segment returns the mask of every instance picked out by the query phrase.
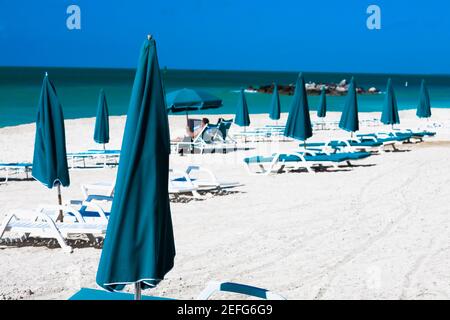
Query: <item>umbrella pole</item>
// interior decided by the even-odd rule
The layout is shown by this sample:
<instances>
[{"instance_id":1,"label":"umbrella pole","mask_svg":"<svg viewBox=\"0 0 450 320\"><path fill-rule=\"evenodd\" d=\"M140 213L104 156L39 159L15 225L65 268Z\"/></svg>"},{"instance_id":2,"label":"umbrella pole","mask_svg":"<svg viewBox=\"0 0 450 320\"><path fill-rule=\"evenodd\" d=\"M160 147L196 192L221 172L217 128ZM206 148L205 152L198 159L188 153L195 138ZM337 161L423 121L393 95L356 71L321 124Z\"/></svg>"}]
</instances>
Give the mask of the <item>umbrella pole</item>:
<instances>
[{"instance_id":1,"label":"umbrella pole","mask_svg":"<svg viewBox=\"0 0 450 320\"><path fill-rule=\"evenodd\" d=\"M103 143L103 150L105 151L106 150L105 147L105 143Z\"/></svg>"},{"instance_id":2,"label":"umbrella pole","mask_svg":"<svg viewBox=\"0 0 450 320\"><path fill-rule=\"evenodd\" d=\"M62 203L61 188L59 181L57 184L58 201L58 205L61 206L62 206ZM63 222L63 213L61 209L60 208L58 218L56 219L57 223L58 221Z\"/></svg>"},{"instance_id":3,"label":"umbrella pole","mask_svg":"<svg viewBox=\"0 0 450 320\"><path fill-rule=\"evenodd\" d=\"M134 300L140 300L142 299L141 294L141 287L139 282L136 282L135 285L135 291Z\"/></svg>"},{"instance_id":4,"label":"umbrella pole","mask_svg":"<svg viewBox=\"0 0 450 320\"><path fill-rule=\"evenodd\" d=\"M246 140L246 127L244 127L244 143L245 145L247 141Z\"/></svg>"}]
</instances>

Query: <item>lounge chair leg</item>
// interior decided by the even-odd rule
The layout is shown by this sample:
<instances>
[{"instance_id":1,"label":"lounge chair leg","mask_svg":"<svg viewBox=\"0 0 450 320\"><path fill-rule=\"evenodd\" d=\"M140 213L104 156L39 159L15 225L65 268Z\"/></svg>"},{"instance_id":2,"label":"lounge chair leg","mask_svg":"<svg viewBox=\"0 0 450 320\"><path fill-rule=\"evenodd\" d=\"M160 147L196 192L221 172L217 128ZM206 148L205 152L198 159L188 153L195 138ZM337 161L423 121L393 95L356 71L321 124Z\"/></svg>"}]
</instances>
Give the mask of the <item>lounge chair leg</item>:
<instances>
[{"instance_id":1,"label":"lounge chair leg","mask_svg":"<svg viewBox=\"0 0 450 320\"><path fill-rule=\"evenodd\" d=\"M94 234L86 234L87 238L88 238L89 242L94 243L95 243L96 238L92 235Z\"/></svg>"},{"instance_id":2,"label":"lounge chair leg","mask_svg":"<svg viewBox=\"0 0 450 320\"><path fill-rule=\"evenodd\" d=\"M5 232L8 225L13 218L15 218L15 215L13 214L9 214L2 222L2 224L0 226L0 239L2 238Z\"/></svg>"},{"instance_id":3,"label":"lounge chair leg","mask_svg":"<svg viewBox=\"0 0 450 320\"><path fill-rule=\"evenodd\" d=\"M53 238L55 238L64 252L70 253L74 252L73 251L72 247L68 246L65 241L64 238L61 233L52 219L45 216L41 217L41 219L45 221L49 227L50 231L53 235Z\"/></svg>"}]
</instances>

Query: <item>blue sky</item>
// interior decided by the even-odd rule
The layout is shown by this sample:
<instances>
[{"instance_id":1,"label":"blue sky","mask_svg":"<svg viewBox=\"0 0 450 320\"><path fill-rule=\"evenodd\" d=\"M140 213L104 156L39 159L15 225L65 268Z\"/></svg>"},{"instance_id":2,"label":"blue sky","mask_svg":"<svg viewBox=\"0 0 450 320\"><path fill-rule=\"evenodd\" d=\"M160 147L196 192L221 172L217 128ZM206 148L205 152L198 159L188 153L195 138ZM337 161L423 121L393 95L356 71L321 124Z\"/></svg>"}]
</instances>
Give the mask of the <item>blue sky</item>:
<instances>
[{"instance_id":1,"label":"blue sky","mask_svg":"<svg viewBox=\"0 0 450 320\"><path fill-rule=\"evenodd\" d=\"M349 0L345 1L327 0L316 1L308 0L267 1L263 0L165 0L135 1L101 0L27 0L0 0L0 66L54 66L131 68L135 66L139 48L147 33L152 33L157 40L161 66L180 69L202 69L349 72L403 73L431 73L450 74L450 2L442 0L417 1L395 0ZM381 7L381 30L368 30L366 26L366 9L371 3ZM81 30L68 30L66 26L66 8L73 3L81 8Z\"/></svg>"}]
</instances>

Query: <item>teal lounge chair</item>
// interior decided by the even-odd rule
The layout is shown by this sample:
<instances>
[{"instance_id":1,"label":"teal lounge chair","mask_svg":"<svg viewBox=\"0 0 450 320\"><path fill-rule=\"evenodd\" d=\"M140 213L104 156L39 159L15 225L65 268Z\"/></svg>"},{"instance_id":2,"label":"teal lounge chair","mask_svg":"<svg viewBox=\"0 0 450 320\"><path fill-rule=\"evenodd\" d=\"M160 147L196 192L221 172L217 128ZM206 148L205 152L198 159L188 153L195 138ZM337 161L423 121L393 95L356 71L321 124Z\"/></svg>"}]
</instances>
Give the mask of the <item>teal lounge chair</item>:
<instances>
[{"instance_id":1,"label":"teal lounge chair","mask_svg":"<svg viewBox=\"0 0 450 320\"><path fill-rule=\"evenodd\" d=\"M228 143L232 145L234 145L238 142L232 138L229 134L229 132L232 126L233 122L233 120L228 120L220 119L217 123L218 130L216 136L214 137L220 140L220 141L224 143Z\"/></svg>"},{"instance_id":2,"label":"teal lounge chair","mask_svg":"<svg viewBox=\"0 0 450 320\"><path fill-rule=\"evenodd\" d=\"M411 139L418 140L420 143L426 137L431 137L435 136L436 132L422 131L417 131L408 130L404 131L400 131L382 132L366 134L361 134L357 137L375 137L379 141L389 141L408 142L412 142Z\"/></svg>"},{"instance_id":3,"label":"teal lounge chair","mask_svg":"<svg viewBox=\"0 0 450 320\"><path fill-rule=\"evenodd\" d=\"M274 293L269 290L247 285L230 282L221 282L211 281L207 286L200 294L197 298L197 300L208 300L215 292L223 292L234 293L267 300L285 300L285 298L278 294ZM68 299L70 300L134 300L134 294L119 292L110 292L103 290L83 288ZM153 296L141 296L142 300L173 300L175 299Z\"/></svg>"},{"instance_id":4,"label":"teal lounge chair","mask_svg":"<svg viewBox=\"0 0 450 320\"><path fill-rule=\"evenodd\" d=\"M396 142L392 141L378 141L376 137L370 136L364 136L352 139L344 140L332 140L325 142L312 142L299 144L299 147L308 149L309 148L329 148L334 150L339 149L342 151L352 152L357 151L382 151L387 146L393 145Z\"/></svg>"},{"instance_id":5,"label":"teal lounge chair","mask_svg":"<svg viewBox=\"0 0 450 320\"><path fill-rule=\"evenodd\" d=\"M289 153L276 153L270 156L257 156L245 158L244 161L246 167L250 174L261 174L268 175L274 172L279 173L286 167L288 167L292 170L297 170L300 168L306 168L307 171L311 173L315 173L314 166L331 166L337 169L340 164L345 163L351 166L351 161L363 159L371 155L367 152L346 152L326 153L322 151L311 150L301 150L297 152Z\"/></svg>"}]
</instances>

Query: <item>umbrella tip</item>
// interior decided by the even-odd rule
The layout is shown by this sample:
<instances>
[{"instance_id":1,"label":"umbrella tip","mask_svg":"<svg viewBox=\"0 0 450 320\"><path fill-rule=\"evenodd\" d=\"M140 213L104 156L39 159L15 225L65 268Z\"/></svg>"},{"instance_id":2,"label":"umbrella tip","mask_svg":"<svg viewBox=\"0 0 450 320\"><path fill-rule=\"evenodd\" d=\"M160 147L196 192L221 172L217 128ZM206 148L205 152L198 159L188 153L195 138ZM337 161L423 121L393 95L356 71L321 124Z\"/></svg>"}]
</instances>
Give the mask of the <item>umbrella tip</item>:
<instances>
[{"instance_id":1,"label":"umbrella tip","mask_svg":"<svg viewBox=\"0 0 450 320\"><path fill-rule=\"evenodd\" d=\"M152 39L152 35L150 34L148 34L147 37L148 40L151 40Z\"/></svg>"}]
</instances>

